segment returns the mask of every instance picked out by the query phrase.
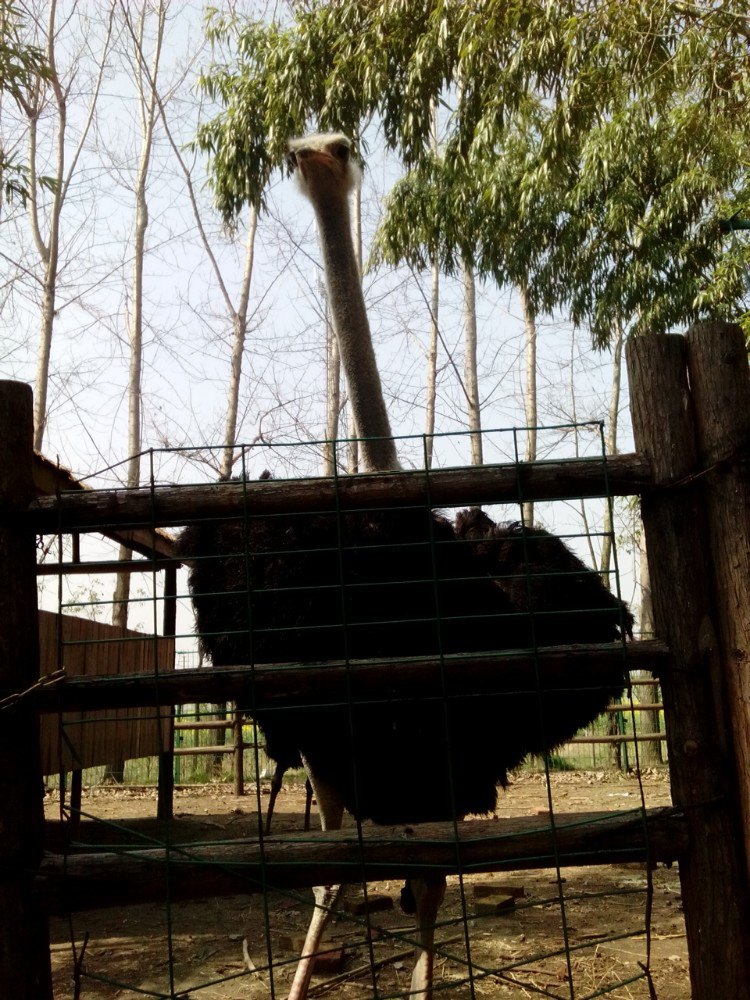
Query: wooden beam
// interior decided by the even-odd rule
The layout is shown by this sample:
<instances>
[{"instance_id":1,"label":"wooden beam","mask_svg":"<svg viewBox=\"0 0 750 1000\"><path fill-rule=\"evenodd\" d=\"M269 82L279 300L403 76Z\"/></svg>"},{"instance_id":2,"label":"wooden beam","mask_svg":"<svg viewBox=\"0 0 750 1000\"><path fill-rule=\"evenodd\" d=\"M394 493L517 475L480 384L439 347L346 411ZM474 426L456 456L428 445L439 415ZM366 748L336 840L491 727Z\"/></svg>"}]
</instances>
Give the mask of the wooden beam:
<instances>
[{"instance_id":1,"label":"wooden beam","mask_svg":"<svg viewBox=\"0 0 750 1000\"><path fill-rule=\"evenodd\" d=\"M411 697L453 697L537 691L537 667L542 691L552 693L578 671L590 671L592 662L608 667L622 665L623 670L650 669L657 673L669 669L669 655L663 643L653 640L641 642L549 647L534 654L530 652L447 656L442 660L425 658L384 661L358 661L292 665L288 664L188 669L159 673L158 682L148 673L126 675L66 678L56 685L36 688L24 700L37 711L48 712L134 707L186 704L236 700L252 715L252 709L341 703Z\"/></svg>"},{"instance_id":2,"label":"wooden beam","mask_svg":"<svg viewBox=\"0 0 750 1000\"><path fill-rule=\"evenodd\" d=\"M177 568L182 565L180 560L159 557L155 559L148 558L129 560L108 560L84 562L48 562L37 564L36 572L38 576L87 575L97 574L134 573L150 573ZM132 540L126 543L132 547Z\"/></svg>"},{"instance_id":3,"label":"wooden beam","mask_svg":"<svg viewBox=\"0 0 750 1000\"><path fill-rule=\"evenodd\" d=\"M664 808L640 811L554 815L554 829L549 815L501 820L477 820L458 824L458 841L453 823L425 824L412 828L366 827L360 839L355 829L285 836L207 845L171 845L168 852L162 848L111 853L58 856L48 855L37 882L37 893L52 914L128 904L172 900L222 896L335 883L403 879L427 870L448 875L458 872L494 872L554 868L557 860L562 867L679 860L687 848L684 818L677 809Z\"/></svg>"},{"instance_id":4,"label":"wooden beam","mask_svg":"<svg viewBox=\"0 0 750 1000\"><path fill-rule=\"evenodd\" d=\"M180 731L185 730L189 731L219 729L227 730L233 728L235 724L233 719L228 718L224 721L219 720L197 721L180 721L174 723L174 729Z\"/></svg>"},{"instance_id":5,"label":"wooden beam","mask_svg":"<svg viewBox=\"0 0 750 1000\"><path fill-rule=\"evenodd\" d=\"M175 756L193 756L222 754L226 755L235 753L236 748L234 743L226 743L221 745L204 746L200 745L191 747L189 746L182 746L175 748L173 752ZM254 744L242 742L241 746L242 750L254 748Z\"/></svg>"},{"instance_id":6,"label":"wooden beam","mask_svg":"<svg viewBox=\"0 0 750 1000\"><path fill-rule=\"evenodd\" d=\"M196 519L282 513L331 511L428 504L432 507L494 503L517 504L524 501L598 497L638 494L653 482L648 465L635 454L599 458L483 466L427 471L408 471L329 478L218 483L184 487L86 492L38 499L29 506L30 521L38 534L75 529L100 531L118 526L151 524L169 526L185 524Z\"/></svg>"},{"instance_id":7,"label":"wooden beam","mask_svg":"<svg viewBox=\"0 0 750 1000\"><path fill-rule=\"evenodd\" d=\"M565 745L572 744L607 744L630 743L642 743L647 742L662 741L666 742L666 734L660 733L635 733L619 735L587 736L575 737L568 741Z\"/></svg>"},{"instance_id":8,"label":"wooden beam","mask_svg":"<svg viewBox=\"0 0 750 1000\"><path fill-rule=\"evenodd\" d=\"M38 453L33 453L32 472L36 495L54 498L61 494L92 492L91 487L76 480L71 471L55 464ZM169 558L173 555L174 539L164 532L158 531L154 534L143 529L121 530L114 529L101 532L108 538L146 556L158 555Z\"/></svg>"}]
</instances>

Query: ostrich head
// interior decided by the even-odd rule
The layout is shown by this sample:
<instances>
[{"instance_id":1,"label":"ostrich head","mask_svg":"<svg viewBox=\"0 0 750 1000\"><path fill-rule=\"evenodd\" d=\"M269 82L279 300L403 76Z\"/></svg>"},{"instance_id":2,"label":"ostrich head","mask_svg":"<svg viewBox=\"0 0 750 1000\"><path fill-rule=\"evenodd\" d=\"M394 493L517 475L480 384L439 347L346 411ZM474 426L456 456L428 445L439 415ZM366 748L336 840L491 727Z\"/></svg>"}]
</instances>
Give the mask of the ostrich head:
<instances>
[{"instance_id":1,"label":"ostrich head","mask_svg":"<svg viewBox=\"0 0 750 1000\"><path fill-rule=\"evenodd\" d=\"M359 180L360 172L353 160L349 138L339 133L313 135L292 140L289 144L288 163L297 178L302 192L311 202L317 219L330 305L355 423L360 437L362 462L365 471L383 472L400 469L384 400L362 291L360 274L352 238L348 196Z\"/></svg>"},{"instance_id":2,"label":"ostrich head","mask_svg":"<svg viewBox=\"0 0 750 1000\"><path fill-rule=\"evenodd\" d=\"M310 135L290 141L287 161L290 168L295 174L302 192L315 204L332 198L337 199L347 195L356 187L361 175L360 169L352 157L351 142L346 136L340 133Z\"/></svg>"}]
</instances>

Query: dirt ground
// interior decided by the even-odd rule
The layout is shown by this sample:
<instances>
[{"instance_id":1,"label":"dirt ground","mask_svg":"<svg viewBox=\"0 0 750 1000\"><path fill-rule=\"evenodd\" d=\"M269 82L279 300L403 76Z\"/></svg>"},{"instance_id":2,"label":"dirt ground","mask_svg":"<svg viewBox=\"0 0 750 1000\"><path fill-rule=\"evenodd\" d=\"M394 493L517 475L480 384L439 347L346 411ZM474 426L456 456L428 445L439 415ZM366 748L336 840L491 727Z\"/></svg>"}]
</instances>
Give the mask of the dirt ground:
<instances>
[{"instance_id":1,"label":"dirt ground","mask_svg":"<svg viewBox=\"0 0 750 1000\"><path fill-rule=\"evenodd\" d=\"M658 1000L686 1000L690 996L686 945L677 870L660 867L654 872L650 943L645 935L647 874L642 864L564 869L559 884L554 870L472 876L450 879L437 933L436 996L459 1000L472 997L557 997L570 1000L601 995L600 991L620 1000L651 996L641 969L650 946L650 973ZM245 895L164 905L143 905L92 911L52 923L52 952L55 1000L74 1000L74 951L84 950L78 996L95 1000L144 996L191 998L198 1000L261 1000L285 997L293 972L296 952L310 916L311 891L287 892L262 897ZM407 994L411 969L412 925L398 906L401 883L381 882L367 887L385 909L364 916L340 915L327 933L336 959L333 969L315 976L311 996L324 994L334 1000L362 1000ZM215 842L254 835L257 827L258 790L237 798L218 785L176 792L172 841ZM642 787L646 807L670 804L669 787L665 773L647 773L641 780L604 773L565 772L552 775L550 791L555 812L632 809L640 807ZM105 844L117 835L106 824L130 825L145 837L157 810L154 791L95 789L84 793L82 811L93 818L82 825L81 841ZM533 816L550 808L544 775L522 774L500 798L496 817ZM273 833L301 831L304 795L301 784L283 789L277 807ZM509 908L491 915L478 914L482 892L505 887L524 891ZM59 820L57 794L48 795L47 819ZM352 978L327 985L332 977L354 972ZM260 805L266 811L266 789L261 790ZM352 888L349 895L356 899L363 891ZM380 963L373 975L370 961Z\"/></svg>"}]
</instances>

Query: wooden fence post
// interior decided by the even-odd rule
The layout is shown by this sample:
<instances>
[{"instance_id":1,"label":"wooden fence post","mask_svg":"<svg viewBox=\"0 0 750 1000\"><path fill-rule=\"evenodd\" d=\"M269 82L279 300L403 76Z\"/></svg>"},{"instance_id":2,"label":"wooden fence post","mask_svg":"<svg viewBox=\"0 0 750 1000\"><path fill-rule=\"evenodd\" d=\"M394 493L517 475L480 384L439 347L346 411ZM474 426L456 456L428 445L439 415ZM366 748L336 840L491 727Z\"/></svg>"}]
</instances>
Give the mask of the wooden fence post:
<instances>
[{"instance_id":1,"label":"wooden fence post","mask_svg":"<svg viewBox=\"0 0 750 1000\"><path fill-rule=\"evenodd\" d=\"M671 647L671 666L661 674L674 805L684 809L689 833L689 850L680 867L693 1000L750 996L750 900L737 789L734 772L722 662L717 635L717 614L712 592L710 556L701 484L690 478L698 467L688 375L686 338L674 336L646 336L629 342L627 353L635 444L639 453L650 462L656 486L642 495L642 516L646 537L656 632Z\"/></svg>"},{"instance_id":2,"label":"wooden fence post","mask_svg":"<svg viewBox=\"0 0 750 1000\"><path fill-rule=\"evenodd\" d=\"M0 711L0 987L4 1000L44 1000L52 996L47 920L31 901L32 883L42 856L44 828L43 796L38 723L22 702ZM37 605L35 535L20 526L14 514L26 508L34 497L32 473L33 408L31 387L23 383L0 381L0 687L6 692L21 692L37 682L39 675L39 642Z\"/></svg>"},{"instance_id":3,"label":"wooden fence post","mask_svg":"<svg viewBox=\"0 0 750 1000\"><path fill-rule=\"evenodd\" d=\"M234 768L233 784L235 797L245 795L244 780L244 748L245 750L243 726L245 716L243 712L238 709L237 702L231 703L233 724L234 756L233 754Z\"/></svg>"},{"instance_id":4,"label":"wooden fence post","mask_svg":"<svg viewBox=\"0 0 750 1000\"><path fill-rule=\"evenodd\" d=\"M745 856L750 879L750 371L744 335L738 326L724 322L696 324L687 333L688 367L694 406L698 450L703 474L701 480L708 523L708 537L711 551L718 627L733 736L733 746L744 829Z\"/></svg>"},{"instance_id":5,"label":"wooden fence post","mask_svg":"<svg viewBox=\"0 0 750 1000\"><path fill-rule=\"evenodd\" d=\"M174 705L166 724L169 730L169 750L160 752L158 759L158 785L157 818L165 821L173 819L174 813ZM170 567L164 570L163 611L163 620L162 635L174 637L176 633L176 568Z\"/></svg>"}]
</instances>

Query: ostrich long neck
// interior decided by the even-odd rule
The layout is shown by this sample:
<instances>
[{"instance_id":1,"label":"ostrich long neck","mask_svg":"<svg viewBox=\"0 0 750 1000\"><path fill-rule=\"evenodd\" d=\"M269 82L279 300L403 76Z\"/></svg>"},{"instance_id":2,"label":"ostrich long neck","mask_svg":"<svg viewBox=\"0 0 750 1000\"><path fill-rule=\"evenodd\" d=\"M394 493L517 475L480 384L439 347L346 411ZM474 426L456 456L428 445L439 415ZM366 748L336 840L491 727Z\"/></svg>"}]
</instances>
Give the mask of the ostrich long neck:
<instances>
[{"instance_id":1,"label":"ostrich long neck","mask_svg":"<svg viewBox=\"0 0 750 1000\"><path fill-rule=\"evenodd\" d=\"M365 471L388 471L400 468L379 377L352 238L348 199L344 196L314 203L319 228L329 295L336 333L347 382L348 391L359 436L363 439L360 446Z\"/></svg>"}]
</instances>

